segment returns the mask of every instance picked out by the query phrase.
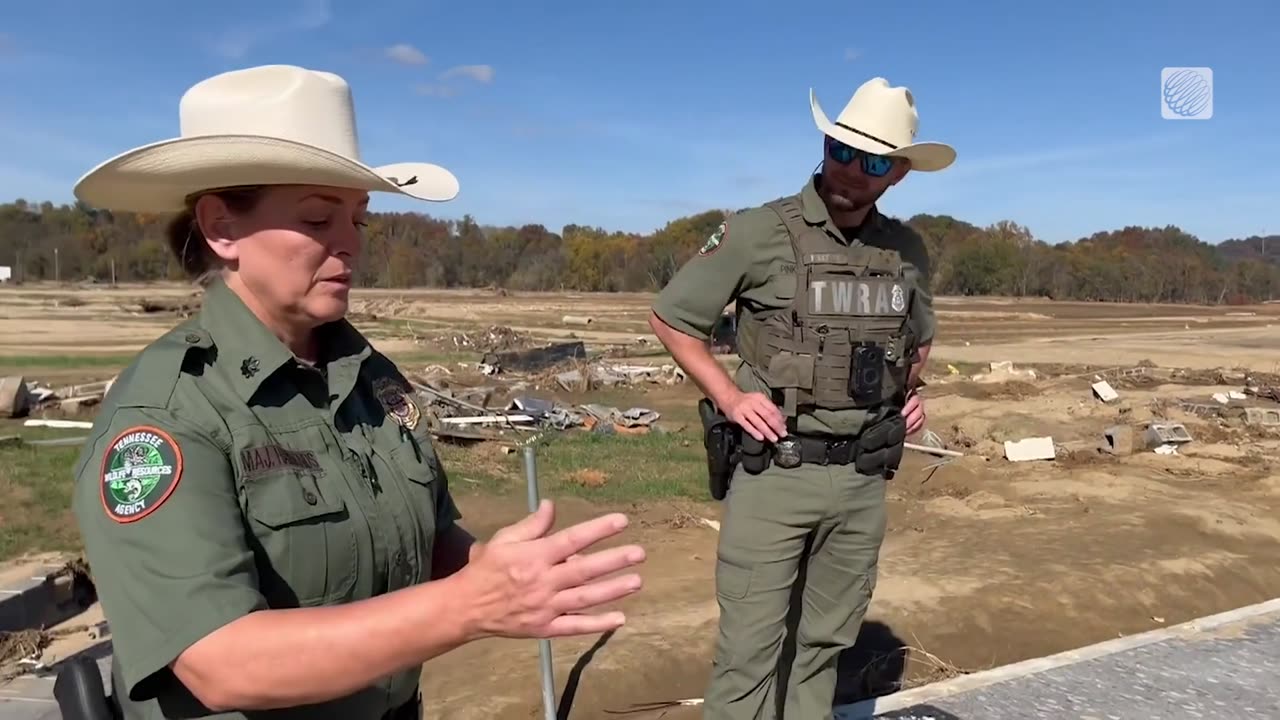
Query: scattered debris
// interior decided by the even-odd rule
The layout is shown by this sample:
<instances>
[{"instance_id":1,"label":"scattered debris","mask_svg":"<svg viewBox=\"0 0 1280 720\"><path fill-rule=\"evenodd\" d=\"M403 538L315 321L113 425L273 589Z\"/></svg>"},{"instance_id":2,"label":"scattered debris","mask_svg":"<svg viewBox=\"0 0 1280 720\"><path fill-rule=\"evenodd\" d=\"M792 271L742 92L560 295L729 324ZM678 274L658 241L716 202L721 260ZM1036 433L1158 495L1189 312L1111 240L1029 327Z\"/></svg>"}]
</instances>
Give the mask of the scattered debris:
<instances>
[{"instance_id":1,"label":"scattered debris","mask_svg":"<svg viewBox=\"0 0 1280 720\"><path fill-rule=\"evenodd\" d=\"M0 377L0 417L13 418L24 417L29 412L32 400L26 379L20 376Z\"/></svg>"},{"instance_id":2,"label":"scattered debris","mask_svg":"<svg viewBox=\"0 0 1280 720\"><path fill-rule=\"evenodd\" d=\"M963 457L964 453L957 451L930 445L924 445L907 442L903 444L905 448L919 452L940 456L951 457Z\"/></svg>"},{"instance_id":3,"label":"scattered debris","mask_svg":"<svg viewBox=\"0 0 1280 720\"><path fill-rule=\"evenodd\" d=\"M1178 445L1191 442L1192 438L1185 426L1179 423L1162 423L1154 422L1148 425L1144 438L1147 447L1157 447L1163 445Z\"/></svg>"},{"instance_id":4,"label":"scattered debris","mask_svg":"<svg viewBox=\"0 0 1280 720\"><path fill-rule=\"evenodd\" d=\"M594 318L587 316L564 315L561 322L566 325L583 326L589 326L594 322Z\"/></svg>"},{"instance_id":5,"label":"scattered debris","mask_svg":"<svg viewBox=\"0 0 1280 720\"><path fill-rule=\"evenodd\" d=\"M1053 460L1056 456L1053 438L1045 436L1028 438L1016 441L1004 441L1005 457L1012 462L1022 462L1038 460Z\"/></svg>"},{"instance_id":6,"label":"scattered debris","mask_svg":"<svg viewBox=\"0 0 1280 720\"><path fill-rule=\"evenodd\" d=\"M1104 441L1103 450L1114 455L1131 455L1134 451L1134 433L1132 427L1124 425L1110 427L1104 433Z\"/></svg>"},{"instance_id":7,"label":"scattered debris","mask_svg":"<svg viewBox=\"0 0 1280 720\"><path fill-rule=\"evenodd\" d=\"M574 341L525 350L502 352L490 352L485 354L480 363L483 373L488 374L511 371L524 372L536 372L569 360L586 360L585 344L581 341Z\"/></svg>"},{"instance_id":8,"label":"scattered debris","mask_svg":"<svg viewBox=\"0 0 1280 720\"><path fill-rule=\"evenodd\" d=\"M591 366L586 372L576 369L560 373L555 376L557 384L566 391L582 393L603 387L634 384L640 381L673 385L686 381L687 376L679 366L672 364L659 366L605 365L597 364Z\"/></svg>"},{"instance_id":9,"label":"scattered debris","mask_svg":"<svg viewBox=\"0 0 1280 720\"><path fill-rule=\"evenodd\" d=\"M989 372L973 375L970 379L975 382L984 383L1002 383L1017 380L1035 380L1038 376L1034 369L1015 369L1012 361L998 361L989 363Z\"/></svg>"},{"instance_id":10,"label":"scattered debris","mask_svg":"<svg viewBox=\"0 0 1280 720\"><path fill-rule=\"evenodd\" d=\"M1118 399L1119 395L1109 383L1103 379L1091 385L1096 396L1104 403L1113 401Z\"/></svg>"},{"instance_id":11,"label":"scattered debris","mask_svg":"<svg viewBox=\"0 0 1280 720\"><path fill-rule=\"evenodd\" d=\"M14 418L27 417L54 409L65 415L75 415L100 403L108 391L114 379L86 384L69 386L55 390L20 376L0 377L0 417Z\"/></svg>"},{"instance_id":12,"label":"scattered debris","mask_svg":"<svg viewBox=\"0 0 1280 720\"><path fill-rule=\"evenodd\" d=\"M435 338L434 345L450 345L459 350L477 350L486 353L510 351L528 347L530 343L529 339L511 328L506 326L492 326L485 330L477 333L456 333Z\"/></svg>"},{"instance_id":13,"label":"scattered debris","mask_svg":"<svg viewBox=\"0 0 1280 720\"><path fill-rule=\"evenodd\" d=\"M24 427L44 427L60 429L92 429L93 423L88 421L84 421L53 419L29 419L24 422Z\"/></svg>"},{"instance_id":14,"label":"scattered debris","mask_svg":"<svg viewBox=\"0 0 1280 720\"><path fill-rule=\"evenodd\" d=\"M1245 409L1245 420L1247 424L1252 425L1270 427L1275 427L1280 426L1280 409L1252 407Z\"/></svg>"},{"instance_id":15,"label":"scattered debris","mask_svg":"<svg viewBox=\"0 0 1280 720\"><path fill-rule=\"evenodd\" d=\"M181 318L187 318L199 311L202 305L202 297L194 295L184 300L176 300L149 298L140 299L131 305L121 307L130 314L149 314L162 313L171 314Z\"/></svg>"}]
</instances>

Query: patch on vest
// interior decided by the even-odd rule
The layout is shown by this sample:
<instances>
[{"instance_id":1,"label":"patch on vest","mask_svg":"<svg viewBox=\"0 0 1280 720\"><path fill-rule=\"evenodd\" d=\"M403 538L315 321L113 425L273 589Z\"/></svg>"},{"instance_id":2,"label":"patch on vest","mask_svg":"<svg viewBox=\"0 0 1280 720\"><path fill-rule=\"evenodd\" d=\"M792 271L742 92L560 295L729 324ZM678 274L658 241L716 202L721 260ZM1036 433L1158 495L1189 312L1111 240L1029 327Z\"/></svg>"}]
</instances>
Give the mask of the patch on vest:
<instances>
[{"instance_id":1,"label":"patch on vest","mask_svg":"<svg viewBox=\"0 0 1280 720\"><path fill-rule=\"evenodd\" d=\"M407 388L396 379L389 377L383 377L373 382L375 395L385 411L399 424L409 430L415 429L421 417L421 411Z\"/></svg>"},{"instance_id":2,"label":"patch on vest","mask_svg":"<svg viewBox=\"0 0 1280 720\"><path fill-rule=\"evenodd\" d=\"M154 512L171 496L182 475L183 459L181 450L171 435L160 429L149 426L134 426L117 435L107 449L103 459L101 471L101 497L104 509L109 518L121 523L135 522Z\"/></svg>"},{"instance_id":3,"label":"patch on vest","mask_svg":"<svg viewBox=\"0 0 1280 720\"><path fill-rule=\"evenodd\" d=\"M323 475L323 469L313 451L307 450L294 450L275 444L243 449L240 454L240 464L243 475L247 478L263 475L280 468L287 468L306 471L319 475Z\"/></svg>"},{"instance_id":4,"label":"patch on vest","mask_svg":"<svg viewBox=\"0 0 1280 720\"><path fill-rule=\"evenodd\" d=\"M699 250L698 254L702 256L706 256L711 254L720 247L724 240L727 233L727 223L722 222Z\"/></svg>"},{"instance_id":5,"label":"patch on vest","mask_svg":"<svg viewBox=\"0 0 1280 720\"><path fill-rule=\"evenodd\" d=\"M817 315L851 315L888 316L903 315L907 308L906 291L901 282L877 278L857 279L827 276L813 279L809 285L809 313Z\"/></svg>"}]
</instances>

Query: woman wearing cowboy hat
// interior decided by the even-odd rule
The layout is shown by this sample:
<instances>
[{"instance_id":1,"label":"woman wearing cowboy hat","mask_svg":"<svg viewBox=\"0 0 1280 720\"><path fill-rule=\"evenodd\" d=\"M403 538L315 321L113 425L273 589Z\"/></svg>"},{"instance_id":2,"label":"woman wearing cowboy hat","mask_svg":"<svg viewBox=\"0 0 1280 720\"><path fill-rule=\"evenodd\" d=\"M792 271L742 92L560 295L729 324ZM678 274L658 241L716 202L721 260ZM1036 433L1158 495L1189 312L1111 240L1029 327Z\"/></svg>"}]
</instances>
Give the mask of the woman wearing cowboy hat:
<instances>
[{"instance_id":1,"label":"woman wearing cowboy hat","mask_svg":"<svg viewBox=\"0 0 1280 720\"><path fill-rule=\"evenodd\" d=\"M351 93L341 77L291 66L265 66L218 75L191 87L180 103L181 137L130 150L95 167L76 186L76 197L94 207L137 212L175 212L167 241L187 274L208 281L202 311L143 350L112 386L77 465L74 509L113 639L113 697L123 718L247 717L262 709L293 708L288 717L369 719L419 716L418 679L424 661L482 637L543 637L604 632L624 622L620 614L583 612L638 590L637 574L598 579L643 561L642 548L630 545L588 554L588 547L623 530L626 516L607 515L554 533L549 504L481 544L463 530L443 470L405 377L344 318L370 191L384 191L440 203L454 198L459 185L448 169L418 162L371 168L359 160Z\"/></svg>"}]
</instances>

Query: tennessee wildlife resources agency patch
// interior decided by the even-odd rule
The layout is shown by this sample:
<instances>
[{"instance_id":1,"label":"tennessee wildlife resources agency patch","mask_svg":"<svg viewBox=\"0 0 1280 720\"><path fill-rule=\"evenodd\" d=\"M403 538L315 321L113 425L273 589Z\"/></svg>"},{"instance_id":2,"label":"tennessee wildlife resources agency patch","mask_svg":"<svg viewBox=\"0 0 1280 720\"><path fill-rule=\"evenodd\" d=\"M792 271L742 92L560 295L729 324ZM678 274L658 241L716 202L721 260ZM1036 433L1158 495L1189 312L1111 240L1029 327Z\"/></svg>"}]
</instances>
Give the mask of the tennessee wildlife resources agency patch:
<instances>
[{"instance_id":1,"label":"tennessee wildlife resources agency patch","mask_svg":"<svg viewBox=\"0 0 1280 720\"><path fill-rule=\"evenodd\" d=\"M134 426L125 430L114 439L104 454L101 475L101 497L104 508L109 518L122 523L135 522L154 512L172 494L182 476L183 462L181 450L170 434L152 426Z\"/></svg>"},{"instance_id":2,"label":"tennessee wildlife resources agency patch","mask_svg":"<svg viewBox=\"0 0 1280 720\"><path fill-rule=\"evenodd\" d=\"M727 223L722 222L699 250L698 254L702 256L706 256L711 254L720 247L724 240L727 232Z\"/></svg>"}]
</instances>

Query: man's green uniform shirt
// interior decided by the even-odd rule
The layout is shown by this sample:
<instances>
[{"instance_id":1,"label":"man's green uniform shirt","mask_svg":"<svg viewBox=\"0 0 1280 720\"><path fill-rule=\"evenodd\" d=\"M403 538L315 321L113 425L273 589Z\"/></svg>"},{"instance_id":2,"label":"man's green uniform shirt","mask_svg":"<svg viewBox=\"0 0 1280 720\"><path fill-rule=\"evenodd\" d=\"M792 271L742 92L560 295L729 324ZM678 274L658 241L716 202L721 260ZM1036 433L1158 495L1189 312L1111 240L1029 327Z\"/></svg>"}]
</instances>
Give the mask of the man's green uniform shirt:
<instances>
[{"instance_id":1,"label":"man's green uniform shirt","mask_svg":"<svg viewBox=\"0 0 1280 720\"><path fill-rule=\"evenodd\" d=\"M653 308L656 315L672 327L695 338L707 340L728 303L736 301L742 309L758 311L788 307L797 290L797 260L786 228L781 218L768 207L760 206L732 215L694 258L685 263L658 295ZM820 176L814 175L799 193L806 223L821 227L840 243L858 242L879 248L898 250L914 277L915 286L909 320L920 345L930 345L937 327L929 284L931 269L927 249L922 238L906 224L884 216L873 208L860 228L838 228L833 221L816 187ZM819 410L798 418L797 428L801 433L857 435L868 416L864 410ZM739 387L748 392L769 392L766 383L744 363L740 363L734 377Z\"/></svg>"},{"instance_id":2,"label":"man's green uniform shirt","mask_svg":"<svg viewBox=\"0 0 1280 720\"><path fill-rule=\"evenodd\" d=\"M410 385L390 360L378 352L345 320L321 328L324 362L313 367L300 363L224 284L216 282L206 290L202 312L149 345L111 387L76 469L74 507L97 589L113 634L115 693L124 700L126 719L208 716L167 668L185 649L214 630L250 612L266 609L340 604L367 598L430 580L435 536L460 517ZM372 688L321 706L251 716L374 719L415 697L421 668L412 668ZM244 718L239 712L210 717Z\"/></svg>"}]
</instances>

